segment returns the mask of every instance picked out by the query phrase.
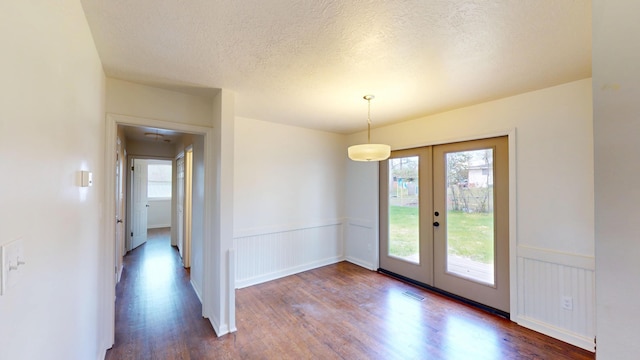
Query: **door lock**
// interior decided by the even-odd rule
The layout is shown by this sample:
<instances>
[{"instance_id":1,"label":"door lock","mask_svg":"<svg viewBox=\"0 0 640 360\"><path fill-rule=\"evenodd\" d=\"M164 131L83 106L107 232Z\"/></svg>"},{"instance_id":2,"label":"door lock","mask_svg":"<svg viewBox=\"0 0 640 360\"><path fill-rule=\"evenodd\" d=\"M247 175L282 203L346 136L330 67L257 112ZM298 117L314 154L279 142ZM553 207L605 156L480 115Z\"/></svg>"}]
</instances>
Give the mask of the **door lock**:
<instances>
[{"instance_id":1,"label":"door lock","mask_svg":"<svg viewBox=\"0 0 640 360\"><path fill-rule=\"evenodd\" d=\"M439 222L437 222L437 221L432 224L436 227L438 227L440 225Z\"/></svg>"}]
</instances>

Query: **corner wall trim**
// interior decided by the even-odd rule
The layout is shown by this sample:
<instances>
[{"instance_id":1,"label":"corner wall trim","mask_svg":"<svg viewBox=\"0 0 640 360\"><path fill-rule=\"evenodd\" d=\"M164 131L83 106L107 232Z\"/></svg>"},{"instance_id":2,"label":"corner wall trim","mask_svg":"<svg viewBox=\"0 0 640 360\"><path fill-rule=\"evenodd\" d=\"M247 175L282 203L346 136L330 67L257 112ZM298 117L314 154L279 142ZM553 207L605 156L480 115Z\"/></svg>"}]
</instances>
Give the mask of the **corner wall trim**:
<instances>
[{"instance_id":1,"label":"corner wall trim","mask_svg":"<svg viewBox=\"0 0 640 360\"><path fill-rule=\"evenodd\" d=\"M518 252L517 256L520 257L562 265L589 270L595 270L595 257L593 256L570 253L549 249L534 247L526 245L518 245L517 252Z\"/></svg>"},{"instance_id":2,"label":"corner wall trim","mask_svg":"<svg viewBox=\"0 0 640 360\"><path fill-rule=\"evenodd\" d=\"M524 316L517 316L516 321L519 325L550 336L573 345L592 352L595 352L595 344L592 337L591 338L565 330L543 322Z\"/></svg>"}]
</instances>

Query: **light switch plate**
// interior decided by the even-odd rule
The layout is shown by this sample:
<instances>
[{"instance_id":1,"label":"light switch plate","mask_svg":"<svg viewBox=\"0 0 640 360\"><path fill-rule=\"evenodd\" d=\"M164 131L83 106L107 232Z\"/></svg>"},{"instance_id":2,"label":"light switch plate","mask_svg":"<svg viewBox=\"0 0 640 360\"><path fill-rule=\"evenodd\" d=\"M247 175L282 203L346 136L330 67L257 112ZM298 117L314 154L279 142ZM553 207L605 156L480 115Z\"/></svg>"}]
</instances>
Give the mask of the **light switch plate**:
<instances>
[{"instance_id":1,"label":"light switch plate","mask_svg":"<svg viewBox=\"0 0 640 360\"><path fill-rule=\"evenodd\" d=\"M1 268L2 266L1 275L2 279L0 281L0 293L4 295L12 287L16 285L20 278L22 273L22 268L25 263L23 251L23 243L22 239L18 239L1 246Z\"/></svg>"}]
</instances>

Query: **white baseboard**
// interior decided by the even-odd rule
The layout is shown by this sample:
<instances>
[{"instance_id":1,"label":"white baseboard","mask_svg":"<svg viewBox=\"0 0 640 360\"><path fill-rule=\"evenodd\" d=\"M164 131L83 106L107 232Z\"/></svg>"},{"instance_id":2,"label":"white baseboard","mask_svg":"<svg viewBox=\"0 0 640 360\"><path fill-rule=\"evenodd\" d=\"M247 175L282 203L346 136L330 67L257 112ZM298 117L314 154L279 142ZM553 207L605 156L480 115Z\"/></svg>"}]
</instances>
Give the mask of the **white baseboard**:
<instances>
[{"instance_id":1,"label":"white baseboard","mask_svg":"<svg viewBox=\"0 0 640 360\"><path fill-rule=\"evenodd\" d=\"M210 320L210 324L211 323L217 336L217 337L221 337L229 333L230 332L227 325L225 324L217 324L213 322L211 318Z\"/></svg>"},{"instance_id":2,"label":"white baseboard","mask_svg":"<svg viewBox=\"0 0 640 360\"><path fill-rule=\"evenodd\" d=\"M193 281L194 280L190 280L190 283L200 302L202 305L202 298L199 290L196 285Z\"/></svg>"},{"instance_id":3,"label":"white baseboard","mask_svg":"<svg viewBox=\"0 0 640 360\"><path fill-rule=\"evenodd\" d=\"M213 328L214 331L217 337L221 337L229 333L230 332L228 326L228 324L221 324L219 319L216 318L214 314L208 318L208 319Z\"/></svg>"},{"instance_id":4,"label":"white baseboard","mask_svg":"<svg viewBox=\"0 0 640 360\"><path fill-rule=\"evenodd\" d=\"M522 316L517 316L515 320L519 325L552 337L592 352L595 352L595 345L594 340L578 334L573 333L568 331L540 321Z\"/></svg>"},{"instance_id":5,"label":"white baseboard","mask_svg":"<svg viewBox=\"0 0 640 360\"><path fill-rule=\"evenodd\" d=\"M369 262L364 261L360 259L349 256L346 256L345 259L347 261L354 264L373 271L377 271L377 269L374 265Z\"/></svg>"},{"instance_id":6,"label":"white baseboard","mask_svg":"<svg viewBox=\"0 0 640 360\"><path fill-rule=\"evenodd\" d=\"M216 333L217 337L220 337L229 333L230 332L228 326L225 324L219 324L219 321L213 317L209 317L208 319L213 328L215 333ZM190 283L200 302L202 305L202 298L200 292L197 287L195 283L191 280Z\"/></svg>"},{"instance_id":7,"label":"white baseboard","mask_svg":"<svg viewBox=\"0 0 640 360\"><path fill-rule=\"evenodd\" d=\"M121 266L117 269L116 278L116 284L118 284L120 282L124 266L123 265L119 265Z\"/></svg>"},{"instance_id":8,"label":"white baseboard","mask_svg":"<svg viewBox=\"0 0 640 360\"><path fill-rule=\"evenodd\" d=\"M236 281L236 288L239 289L273 280L313 269L320 267L337 263L345 259L341 256L340 256L330 258L312 262L270 273L265 274L251 278Z\"/></svg>"}]
</instances>

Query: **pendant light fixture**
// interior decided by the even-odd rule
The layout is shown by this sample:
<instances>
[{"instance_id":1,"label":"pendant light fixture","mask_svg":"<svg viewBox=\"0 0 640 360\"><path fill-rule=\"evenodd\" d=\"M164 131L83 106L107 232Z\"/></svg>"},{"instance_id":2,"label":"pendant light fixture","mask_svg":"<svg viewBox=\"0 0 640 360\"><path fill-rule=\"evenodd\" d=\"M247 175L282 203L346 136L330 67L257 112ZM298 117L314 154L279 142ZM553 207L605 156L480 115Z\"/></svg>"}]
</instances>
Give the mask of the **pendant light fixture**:
<instances>
[{"instance_id":1,"label":"pendant light fixture","mask_svg":"<svg viewBox=\"0 0 640 360\"><path fill-rule=\"evenodd\" d=\"M355 145L348 147L348 155L351 160L358 161L379 161L386 160L390 155L390 146L385 144L372 144L370 132L371 128L370 107L371 100L374 99L374 95L366 95L363 97L368 103L367 132L368 140L366 144Z\"/></svg>"},{"instance_id":2,"label":"pendant light fixture","mask_svg":"<svg viewBox=\"0 0 640 360\"><path fill-rule=\"evenodd\" d=\"M156 141L158 141L164 138L164 136L163 134L159 134L158 130L156 129L155 133L151 132L146 132L145 131L144 136L155 140Z\"/></svg>"}]
</instances>

